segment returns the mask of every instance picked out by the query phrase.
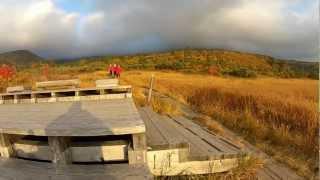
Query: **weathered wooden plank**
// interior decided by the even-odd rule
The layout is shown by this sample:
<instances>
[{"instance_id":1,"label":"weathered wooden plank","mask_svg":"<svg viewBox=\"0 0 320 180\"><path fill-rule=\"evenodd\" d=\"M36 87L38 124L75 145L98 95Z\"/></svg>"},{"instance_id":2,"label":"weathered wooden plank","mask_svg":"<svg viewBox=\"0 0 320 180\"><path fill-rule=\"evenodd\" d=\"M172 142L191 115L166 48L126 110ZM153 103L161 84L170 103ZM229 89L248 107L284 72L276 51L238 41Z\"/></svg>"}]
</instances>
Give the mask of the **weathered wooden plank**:
<instances>
[{"instance_id":1,"label":"weathered wooden plank","mask_svg":"<svg viewBox=\"0 0 320 180\"><path fill-rule=\"evenodd\" d=\"M177 143L186 142L190 143L190 150L192 155L195 156L207 156L212 152L219 153L218 151L214 150L206 143L202 141L202 139L196 136L190 132L185 129L180 127L175 123L168 126L166 123L164 123L160 120L154 123L156 127L157 125L163 135L167 140L170 143ZM176 133L170 135L170 133L167 129L171 129L170 131ZM155 113L150 109L147 110L151 114ZM174 138L178 137L178 140Z\"/></svg>"},{"instance_id":2,"label":"weathered wooden plank","mask_svg":"<svg viewBox=\"0 0 320 180\"><path fill-rule=\"evenodd\" d=\"M196 134L209 144L219 151L230 155L232 154L237 155L242 153L241 149L234 145L229 144L222 140L221 141L221 137L212 135L206 131L198 125L183 117L175 117L172 119L176 121L179 123L186 128L187 128L191 131Z\"/></svg>"},{"instance_id":3,"label":"weathered wooden plank","mask_svg":"<svg viewBox=\"0 0 320 180\"><path fill-rule=\"evenodd\" d=\"M199 137L193 134L177 124L173 123L171 125L175 127L176 131L183 135L186 140L190 143L190 156L193 157L198 157L195 159L200 159L198 158L204 157L204 159L207 159L210 155L214 154L216 156L221 157L220 152L213 148Z\"/></svg>"},{"instance_id":4,"label":"weathered wooden plank","mask_svg":"<svg viewBox=\"0 0 320 180\"><path fill-rule=\"evenodd\" d=\"M209 133L196 124L192 124L189 126L184 126L180 123L178 123L174 120L169 118L166 116L160 116L155 113L150 109L147 111L154 116L152 122L156 124L161 131L162 134L168 139L169 143L186 142L190 143L191 154L190 159L210 159L229 158L238 157L242 156L243 152L235 147L221 140L221 137L213 135Z\"/></svg>"},{"instance_id":5,"label":"weathered wooden plank","mask_svg":"<svg viewBox=\"0 0 320 180\"><path fill-rule=\"evenodd\" d=\"M146 109L147 114L149 114L151 121L154 125L154 126L158 128L163 137L165 137L166 141L170 142L169 143L169 146L175 147L177 145L182 144L186 144L188 143L186 139L173 127L168 125L167 120L168 120L165 116L161 116L157 114L150 109Z\"/></svg>"},{"instance_id":6,"label":"weathered wooden plank","mask_svg":"<svg viewBox=\"0 0 320 180\"><path fill-rule=\"evenodd\" d=\"M61 137L49 136L48 139L49 145L53 155L52 160L52 162L58 165L62 165L71 164L72 162L72 153L70 147L70 138L68 137Z\"/></svg>"},{"instance_id":7,"label":"weathered wooden plank","mask_svg":"<svg viewBox=\"0 0 320 180\"><path fill-rule=\"evenodd\" d=\"M146 113L143 109L145 108L140 108L139 112L144 122L146 127L146 131L147 141L148 146L152 147L161 145L165 146L169 146L169 142L163 137L159 131L159 129L157 129L151 121L150 117Z\"/></svg>"}]
</instances>

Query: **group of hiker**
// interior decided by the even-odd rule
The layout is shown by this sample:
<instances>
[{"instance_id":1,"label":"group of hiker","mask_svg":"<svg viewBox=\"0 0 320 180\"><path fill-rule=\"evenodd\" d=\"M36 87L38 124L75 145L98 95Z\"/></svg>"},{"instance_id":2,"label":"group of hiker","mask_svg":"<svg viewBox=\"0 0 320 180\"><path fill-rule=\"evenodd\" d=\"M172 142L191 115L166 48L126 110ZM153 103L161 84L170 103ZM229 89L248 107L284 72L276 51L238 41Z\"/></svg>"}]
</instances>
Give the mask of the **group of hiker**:
<instances>
[{"instance_id":1,"label":"group of hiker","mask_svg":"<svg viewBox=\"0 0 320 180\"><path fill-rule=\"evenodd\" d=\"M122 71L122 69L120 65L118 64L109 64L109 68L108 69L109 75L113 78L119 78Z\"/></svg>"}]
</instances>

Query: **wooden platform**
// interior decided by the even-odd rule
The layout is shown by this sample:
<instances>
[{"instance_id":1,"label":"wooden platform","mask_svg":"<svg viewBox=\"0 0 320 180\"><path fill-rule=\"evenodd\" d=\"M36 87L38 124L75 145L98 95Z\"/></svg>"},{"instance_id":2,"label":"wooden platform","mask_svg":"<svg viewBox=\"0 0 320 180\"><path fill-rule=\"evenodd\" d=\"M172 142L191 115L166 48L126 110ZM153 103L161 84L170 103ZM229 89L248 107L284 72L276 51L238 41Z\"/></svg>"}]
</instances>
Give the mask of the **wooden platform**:
<instances>
[{"instance_id":1,"label":"wooden platform","mask_svg":"<svg viewBox=\"0 0 320 180\"><path fill-rule=\"evenodd\" d=\"M115 135L127 134L144 133L145 131L145 126L136 108L132 99L126 99L105 100L95 101L65 102L29 104L4 104L0 106L0 133L28 135L47 136L92 136Z\"/></svg>"},{"instance_id":2,"label":"wooden platform","mask_svg":"<svg viewBox=\"0 0 320 180\"><path fill-rule=\"evenodd\" d=\"M131 166L127 164L116 164L94 165L67 165L62 168L57 168L54 164L42 162L38 162L19 159L6 159L0 157L0 180L32 180L36 179L41 180L86 180L90 179L95 180L139 180L152 179L152 176L146 166Z\"/></svg>"},{"instance_id":3,"label":"wooden platform","mask_svg":"<svg viewBox=\"0 0 320 180\"><path fill-rule=\"evenodd\" d=\"M196 174L204 174L218 172L223 172L231 169L237 166L239 158L245 158L246 152L236 145L220 136L207 131L198 125L183 117L175 117L171 118L159 115L154 112L149 108L141 108L139 111L146 125L146 133L148 149L148 162L151 172L156 175Z\"/></svg>"},{"instance_id":4,"label":"wooden platform","mask_svg":"<svg viewBox=\"0 0 320 180\"><path fill-rule=\"evenodd\" d=\"M132 98L132 91L131 86L127 85L120 85L118 86L109 86L103 87L83 88L64 89L50 90L26 91L0 94L0 104L15 104L36 103L59 102L81 101L96 100L117 99Z\"/></svg>"}]
</instances>

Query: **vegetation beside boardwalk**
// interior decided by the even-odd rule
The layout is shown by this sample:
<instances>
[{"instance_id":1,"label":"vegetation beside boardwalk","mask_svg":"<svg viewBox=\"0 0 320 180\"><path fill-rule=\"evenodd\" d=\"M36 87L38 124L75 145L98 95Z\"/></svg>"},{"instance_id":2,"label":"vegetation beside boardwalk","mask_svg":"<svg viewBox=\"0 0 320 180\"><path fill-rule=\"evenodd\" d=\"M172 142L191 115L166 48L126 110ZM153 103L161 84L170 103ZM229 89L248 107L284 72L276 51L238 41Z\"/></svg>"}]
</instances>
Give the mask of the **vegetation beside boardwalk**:
<instances>
[{"instance_id":1,"label":"vegetation beside boardwalk","mask_svg":"<svg viewBox=\"0 0 320 180\"><path fill-rule=\"evenodd\" d=\"M243 136L247 140L278 160L287 164L301 175L309 179L317 174L318 168L319 152L318 141L318 115L317 111L318 97L317 87L319 81L306 79L288 79L266 78L247 79L233 78L214 77L206 75L188 74L172 72L149 72L134 71L126 73L122 80L126 83L132 84L138 88L136 94L137 102L142 102L143 98L142 87L146 85L152 73L154 73L156 78L155 89L163 94L173 97L184 103L191 105L194 109L203 113L222 123L229 128ZM206 121L205 123L210 129L215 130L215 122Z\"/></svg>"}]
</instances>

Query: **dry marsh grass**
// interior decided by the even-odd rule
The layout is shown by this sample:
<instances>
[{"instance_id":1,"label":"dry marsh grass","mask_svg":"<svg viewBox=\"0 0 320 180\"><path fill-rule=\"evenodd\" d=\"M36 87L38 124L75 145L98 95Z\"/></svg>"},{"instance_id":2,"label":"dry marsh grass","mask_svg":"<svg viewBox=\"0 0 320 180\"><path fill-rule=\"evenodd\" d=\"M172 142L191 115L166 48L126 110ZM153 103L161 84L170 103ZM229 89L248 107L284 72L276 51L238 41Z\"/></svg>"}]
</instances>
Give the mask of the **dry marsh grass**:
<instances>
[{"instance_id":1,"label":"dry marsh grass","mask_svg":"<svg viewBox=\"0 0 320 180\"><path fill-rule=\"evenodd\" d=\"M160 92L175 98L187 104L191 105L194 109L214 118L241 135L251 142L255 144L263 150L268 152L279 160L289 165L301 175L309 178L316 174L318 166L318 126L318 115L317 111L318 97L317 87L319 81L307 79L286 79L266 78L262 77L254 79L226 78L195 74L187 74L171 72L151 72L147 71L142 73L129 72L125 76L126 82L135 85L135 81L139 79L139 84L148 84L149 77L154 73L156 78L155 89ZM210 122L206 121L206 126L215 128Z\"/></svg>"},{"instance_id":2,"label":"dry marsh grass","mask_svg":"<svg viewBox=\"0 0 320 180\"><path fill-rule=\"evenodd\" d=\"M172 103L165 99L158 97L153 97L152 102L151 100L151 105L154 111L160 114L169 115L177 115L181 114L181 113L178 106Z\"/></svg>"}]
</instances>

